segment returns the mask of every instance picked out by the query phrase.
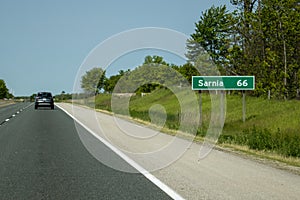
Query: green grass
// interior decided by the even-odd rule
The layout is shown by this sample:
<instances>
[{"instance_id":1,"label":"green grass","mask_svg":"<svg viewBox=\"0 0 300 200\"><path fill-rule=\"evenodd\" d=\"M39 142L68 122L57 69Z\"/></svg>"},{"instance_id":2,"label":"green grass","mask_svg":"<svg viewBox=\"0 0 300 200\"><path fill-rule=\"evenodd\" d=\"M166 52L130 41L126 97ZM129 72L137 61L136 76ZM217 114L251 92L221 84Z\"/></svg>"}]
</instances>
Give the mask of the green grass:
<instances>
[{"instance_id":1,"label":"green grass","mask_svg":"<svg viewBox=\"0 0 300 200\"><path fill-rule=\"evenodd\" d=\"M275 153L279 155L286 156L300 157L300 101L294 100L285 101L269 100L261 98L246 96L246 111L247 115L245 123L242 120L242 96L237 94L234 95L226 95L226 118L222 134L219 139L219 143L240 145L249 147L251 149ZM164 128L177 130L180 124L180 114L181 110L180 105L175 95L170 91L166 89L159 89L146 96L142 97L138 95L130 98L130 116L139 119L150 122L149 111L155 105L159 104L163 106L166 112L166 122ZM202 126L198 130L198 135L204 137L210 122L211 112L211 96L207 93L202 93L202 109L203 113L202 120ZM107 94L100 94L95 99L95 108L111 111L111 95ZM163 111L157 108L155 116L163 118ZM190 104L189 99L185 103ZM185 91L181 91L183 96Z\"/></svg>"},{"instance_id":2,"label":"green grass","mask_svg":"<svg viewBox=\"0 0 300 200\"><path fill-rule=\"evenodd\" d=\"M256 127L260 129L264 129L266 128L273 132L279 129L284 132L298 132L300 129L300 101L295 100L285 101L267 100L262 98L246 97L246 102L247 118L245 123L242 122L242 102L241 97L237 96L233 96L227 95L227 102L226 125L224 129L224 133L238 133L242 128L242 130L251 128Z\"/></svg>"},{"instance_id":3,"label":"green grass","mask_svg":"<svg viewBox=\"0 0 300 200\"><path fill-rule=\"evenodd\" d=\"M168 91L163 89L156 91L152 94L142 97L138 96L133 96L130 102L130 113L132 117L140 119L147 121L151 121L149 114L149 109L153 106L157 105L158 104L164 107L166 115L166 122L165 127L172 129L178 129L179 123L179 118L180 108L179 103L175 95ZM161 109L156 111L158 117L164 115L163 111Z\"/></svg>"},{"instance_id":4,"label":"green grass","mask_svg":"<svg viewBox=\"0 0 300 200\"><path fill-rule=\"evenodd\" d=\"M109 94L100 94L102 95L98 95L95 99L94 102L95 100L95 108L99 109L108 110L106 111L111 111L111 95Z\"/></svg>"}]
</instances>

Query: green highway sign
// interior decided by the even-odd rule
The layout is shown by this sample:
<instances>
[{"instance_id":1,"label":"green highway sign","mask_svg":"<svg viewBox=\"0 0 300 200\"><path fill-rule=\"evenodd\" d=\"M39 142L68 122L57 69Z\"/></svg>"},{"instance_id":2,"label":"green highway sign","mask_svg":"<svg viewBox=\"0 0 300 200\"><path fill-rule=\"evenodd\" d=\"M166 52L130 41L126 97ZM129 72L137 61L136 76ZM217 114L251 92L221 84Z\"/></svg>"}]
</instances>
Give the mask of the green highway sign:
<instances>
[{"instance_id":1,"label":"green highway sign","mask_svg":"<svg viewBox=\"0 0 300 200\"><path fill-rule=\"evenodd\" d=\"M192 79L192 90L254 90L255 86L255 77L253 76L193 76Z\"/></svg>"}]
</instances>

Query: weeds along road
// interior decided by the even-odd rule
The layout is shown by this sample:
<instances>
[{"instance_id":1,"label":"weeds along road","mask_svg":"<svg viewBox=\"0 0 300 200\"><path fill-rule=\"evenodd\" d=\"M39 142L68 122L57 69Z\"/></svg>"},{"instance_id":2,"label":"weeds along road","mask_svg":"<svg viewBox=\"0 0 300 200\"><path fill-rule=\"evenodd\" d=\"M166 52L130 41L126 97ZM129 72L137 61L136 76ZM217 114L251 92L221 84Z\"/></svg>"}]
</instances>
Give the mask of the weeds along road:
<instances>
[{"instance_id":1,"label":"weeds along road","mask_svg":"<svg viewBox=\"0 0 300 200\"><path fill-rule=\"evenodd\" d=\"M25 103L8 106L0 109L0 119L5 122L0 127L0 199L172 199L167 194L154 184L139 173L134 174L121 172L108 167L99 162L88 152L82 144L77 133L73 119L56 107L53 111L48 108L41 108L35 111L32 104ZM86 135L90 141L95 141L104 152L119 165L130 168L130 166L86 131Z\"/></svg>"},{"instance_id":2,"label":"weeds along road","mask_svg":"<svg viewBox=\"0 0 300 200\"><path fill-rule=\"evenodd\" d=\"M273 199L299 199L300 195L300 176L274 167L243 158L233 154L215 150L202 160L198 161L199 152L201 145L193 143L188 149L180 158L171 163L167 166L151 172L154 176L169 186L184 198L189 199ZM95 134L122 149L125 154L138 163L146 170L151 171L155 165L159 165L173 153L172 151L162 152L162 156L157 159L150 156L145 159L138 154L131 154L127 152L152 152L156 149L163 149L163 145L173 140L173 136L162 134L155 134L155 131L121 120L115 125L116 119L112 116L81 107L69 104L59 104L63 109L91 130ZM146 135L152 136L145 139L131 139L137 136L144 136ZM122 130L121 125L127 130Z\"/></svg>"}]
</instances>

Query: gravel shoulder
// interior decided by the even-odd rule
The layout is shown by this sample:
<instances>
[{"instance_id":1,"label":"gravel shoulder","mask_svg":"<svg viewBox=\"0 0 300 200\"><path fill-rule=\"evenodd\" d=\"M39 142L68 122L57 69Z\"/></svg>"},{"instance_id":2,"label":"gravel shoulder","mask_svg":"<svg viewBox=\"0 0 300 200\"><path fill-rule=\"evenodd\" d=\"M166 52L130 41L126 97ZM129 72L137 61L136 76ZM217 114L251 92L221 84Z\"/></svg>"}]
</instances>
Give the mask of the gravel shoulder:
<instances>
[{"instance_id":1,"label":"gravel shoulder","mask_svg":"<svg viewBox=\"0 0 300 200\"><path fill-rule=\"evenodd\" d=\"M137 125L124 120L119 119L109 115L78 106L69 104L57 104L75 117L90 129L119 149L129 157L147 170L153 175L172 188L186 199L297 199L300 195L300 176L289 171L279 169L269 164L265 164L263 160L249 159L249 156L227 150L222 148L212 150L208 156L200 160L198 159L201 143L191 143L187 145L187 141L183 140L176 140L174 136L163 134L149 128ZM179 148L181 150L187 147L183 153L175 159L173 155L177 153ZM175 143L174 148L164 148L172 143Z\"/></svg>"}]
</instances>

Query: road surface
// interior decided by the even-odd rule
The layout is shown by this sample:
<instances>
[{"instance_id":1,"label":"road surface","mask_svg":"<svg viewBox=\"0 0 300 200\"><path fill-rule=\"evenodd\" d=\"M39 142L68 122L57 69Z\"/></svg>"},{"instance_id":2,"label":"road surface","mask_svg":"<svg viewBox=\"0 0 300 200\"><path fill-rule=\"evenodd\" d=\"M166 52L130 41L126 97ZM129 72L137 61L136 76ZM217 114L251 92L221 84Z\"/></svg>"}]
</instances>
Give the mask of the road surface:
<instances>
[{"instance_id":1,"label":"road surface","mask_svg":"<svg viewBox=\"0 0 300 200\"><path fill-rule=\"evenodd\" d=\"M0 121L3 122L0 127L0 199L112 199L171 199L168 195L144 176L139 173L126 173L115 170L104 165L96 160L85 148L82 144L77 133L73 119L56 107L52 110L47 108L41 108L35 111L32 104L26 103L11 105L0 109ZM90 134L86 131L86 136L92 141L96 141L108 156L125 167L132 168L128 164Z\"/></svg>"},{"instance_id":2,"label":"road surface","mask_svg":"<svg viewBox=\"0 0 300 200\"><path fill-rule=\"evenodd\" d=\"M4 123L14 117L18 114L22 112L22 111L26 109L26 107L30 106L32 104L26 103L19 103L15 104L10 104L6 106L1 106L0 109L0 125Z\"/></svg>"},{"instance_id":3,"label":"road surface","mask_svg":"<svg viewBox=\"0 0 300 200\"><path fill-rule=\"evenodd\" d=\"M44 107L36 110L28 103L23 103L0 108L0 118L3 122L0 127L0 199L168 199L176 197L190 199L300 199L300 176L295 174L225 152L214 150L203 160L197 161L201 144L192 144L181 157L164 167L153 170L171 156L172 152L163 152L162 158L148 157L131 154L129 152L140 152L144 155L160 147L167 142L172 141L173 136L161 134L154 135L155 131L122 120L118 123L126 128L126 135L120 127L114 125L115 117L106 114L95 112L90 109L68 104L57 104L54 111ZM130 138L144 135L152 136L142 140L131 140ZM152 173L140 174L140 168ZM127 173L114 169L118 168L135 173ZM99 157L108 159L104 162L99 161ZM111 144L123 150L118 152ZM110 142L104 146L101 140ZM106 162L112 162L113 166L109 166ZM75 118L76 122L71 118Z\"/></svg>"}]
</instances>

